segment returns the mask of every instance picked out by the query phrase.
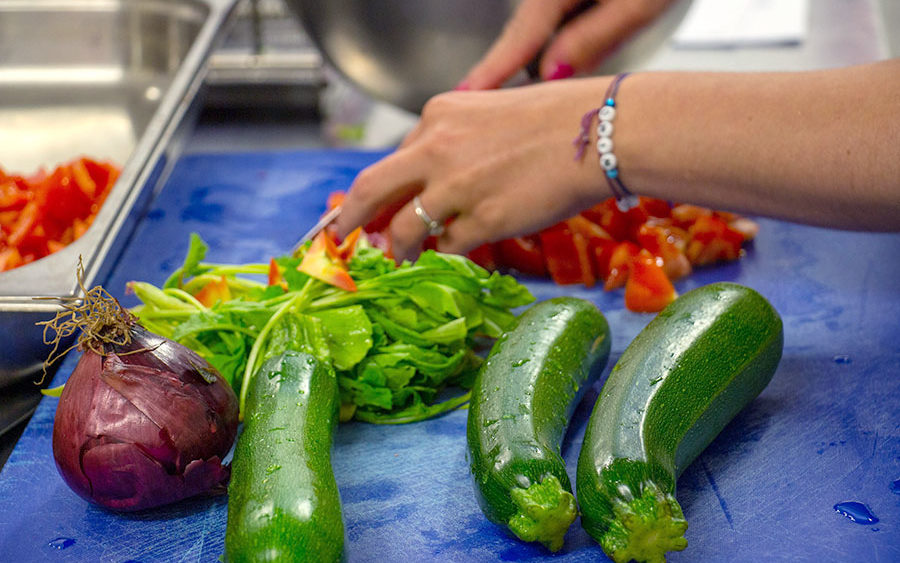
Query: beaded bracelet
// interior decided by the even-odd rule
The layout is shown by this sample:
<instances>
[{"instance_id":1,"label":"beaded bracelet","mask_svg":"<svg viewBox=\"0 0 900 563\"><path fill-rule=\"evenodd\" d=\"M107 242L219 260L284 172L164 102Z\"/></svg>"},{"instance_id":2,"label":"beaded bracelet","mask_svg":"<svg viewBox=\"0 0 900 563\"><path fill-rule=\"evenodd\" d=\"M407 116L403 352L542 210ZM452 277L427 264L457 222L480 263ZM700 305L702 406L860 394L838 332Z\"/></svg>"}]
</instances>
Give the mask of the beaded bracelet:
<instances>
[{"instance_id":1,"label":"beaded bracelet","mask_svg":"<svg viewBox=\"0 0 900 563\"><path fill-rule=\"evenodd\" d=\"M619 177L618 162L613 150L614 146L611 138L614 128L612 123L616 115L616 106L615 97L621 83L629 73L620 73L614 77L607 90L605 97L604 105L586 113L581 120L581 132L574 142L577 147L575 159L580 160L583 156L586 145L590 142L589 130L595 114L597 118L597 138L596 145L600 165L604 172L612 193L616 200L618 208L624 212L638 205L639 199L626 188Z\"/></svg>"}]
</instances>

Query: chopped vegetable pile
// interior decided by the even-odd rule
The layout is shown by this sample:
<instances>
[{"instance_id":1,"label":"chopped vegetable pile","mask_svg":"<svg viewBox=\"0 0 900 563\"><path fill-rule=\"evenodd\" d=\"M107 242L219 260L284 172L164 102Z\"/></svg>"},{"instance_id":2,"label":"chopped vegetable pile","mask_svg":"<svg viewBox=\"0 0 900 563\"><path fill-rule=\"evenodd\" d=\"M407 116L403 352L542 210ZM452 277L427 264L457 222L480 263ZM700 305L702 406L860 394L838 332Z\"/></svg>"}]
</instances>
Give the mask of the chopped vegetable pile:
<instances>
[{"instance_id":1,"label":"chopped vegetable pile","mask_svg":"<svg viewBox=\"0 0 900 563\"><path fill-rule=\"evenodd\" d=\"M580 284L590 287L601 283L607 292L624 287L625 306L630 310L638 312L658 312L678 296L671 282L690 274L694 267L738 259L743 253L743 245L754 238L758 230L757 223L738 215L687 204L673 205L664 200L642 197L638 206L626 212L620 211L613 197L577 215L530 236L508 239L476 248L469 257L488 269L508 269L535 276L549 276L559 285Z\"/></svg>"},{"instance_id":2,"label":"chopped vegetable pile","mask_svg":"<svg viewBox=\"0 0 900 563\"><path fill-rule=\"evenodd\" d=\"M427 251L414 263L397 264L356 232L339 246L323 232L295 256L278 257L267 264L227 265L204 263L207 246L194 234L185 263L160 288L144 282L130 282L129 287L143 303L133 310L146 329L189 346L217 368L239 393L242 413L249 380L273 348L290 349L301 335L293 334L284 318L291 315L316 316L324 330L340 388L342 420L351 418L378 423L404 423L428 418L455 408L468 400L468 393L451 397L450 387L469 389L482 360L477 347L496 338L516 322L512 309L533 302L534 296L511 276L488 272L465 257Z\"/></svg>"},{"instance_id":3,"label":"chopped vegetable pile","mask_svg":"<svg viewBox=\"0 0 900 563\"><path fill-rule=\"evenodd\" d=\"M120 171L115 165L86 158L80 158L60 165L51 173L41 170L30 176L7 174L0 168L0 271L5 271L37 260L61 249L80 237L89 227L119 175Z\"/></svg>"}]
</instances>

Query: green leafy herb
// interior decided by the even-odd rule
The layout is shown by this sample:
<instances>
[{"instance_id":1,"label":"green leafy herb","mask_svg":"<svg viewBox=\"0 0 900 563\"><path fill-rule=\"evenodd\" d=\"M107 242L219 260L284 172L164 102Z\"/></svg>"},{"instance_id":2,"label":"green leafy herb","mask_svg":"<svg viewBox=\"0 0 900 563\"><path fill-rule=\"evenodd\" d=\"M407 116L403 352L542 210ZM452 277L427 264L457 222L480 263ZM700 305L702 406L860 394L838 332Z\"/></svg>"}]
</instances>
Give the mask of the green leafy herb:
<instances>
[{"instance_id":1,"label":"green leafy herb","mask_svg":"<svg viewBox=\"0 0 900 563\"><path fill-rule=\"evenodd\" d=\"M332 363L336 371L342 400L342 416L375 423L397 424L426 419L457 408L468 400L468 392L481 361L478 350L516 323L514 310L535 300L527 288L509 276L491 273L462 256L425 251L416 262L397 264L362 238L347 267L358 288L354 293L332 287L297 270L303 255L275 258L287 287L265 283L269 264L226 265L203 262L208 248L199 236L193 233L185 262L160 288L144 282L133 282L128 286L143 303L132 310L147 328L191 347L217 368L243 398L251 376L266 358L291 349L306 351ZM207 308L193 297L206 283L225 278L233 298Z\"/></svg>"}]
</instances>

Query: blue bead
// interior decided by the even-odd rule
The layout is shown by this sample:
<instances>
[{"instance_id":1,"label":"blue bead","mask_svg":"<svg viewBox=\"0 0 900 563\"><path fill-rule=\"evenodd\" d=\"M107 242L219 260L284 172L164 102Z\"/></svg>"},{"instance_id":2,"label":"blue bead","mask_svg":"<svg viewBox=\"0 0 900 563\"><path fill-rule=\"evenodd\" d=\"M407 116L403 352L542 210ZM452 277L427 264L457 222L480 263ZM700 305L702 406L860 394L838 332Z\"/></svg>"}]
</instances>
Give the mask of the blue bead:
<instances>
[{"instance_id":1,"label":"blue bead","mask_svg":"<svg viewBox=\"0 0 900 563\"><path fill-rule=\"evenodd\" d=\"M615 102L613 98L607 98L606 103L606 105L611 106L615 106Z\"/></svg>"},{"instance_id":2,"label":"blue bead","mask_svg":"<svg viewBox=\"0 0 900 563\"><path fill-rule=\"evenodd\" d=\"M613 169L606 171L606 175L610 178L617 178L618 174L618 170L616 169Z\"/></svg>"}]
</instances>

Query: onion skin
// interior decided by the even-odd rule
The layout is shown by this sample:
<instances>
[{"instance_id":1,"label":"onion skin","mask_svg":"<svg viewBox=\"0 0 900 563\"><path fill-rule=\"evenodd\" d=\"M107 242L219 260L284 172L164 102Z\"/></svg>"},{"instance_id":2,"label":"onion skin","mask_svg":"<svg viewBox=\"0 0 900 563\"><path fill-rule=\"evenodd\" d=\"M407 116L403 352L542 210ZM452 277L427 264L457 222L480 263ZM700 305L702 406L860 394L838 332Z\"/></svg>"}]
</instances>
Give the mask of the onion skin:
<instances>
[{"instance_id":1,"label":"onion skin","mask_svg":"<svg viewBox=\"0 0 900 563\"><path fill-rule=\"evenodd\" d=\"M60 474L71 489L88 501L117 511L136 511L160 506L208 492L224 492L231 470L221 463L236 438L238 422L238 401L230 385L201 357L182 345L132 325L130 344L108 348L103 355L86 349L65 385L56 412L52 439L54 457Z\"/></svg>"}]
</instances>

